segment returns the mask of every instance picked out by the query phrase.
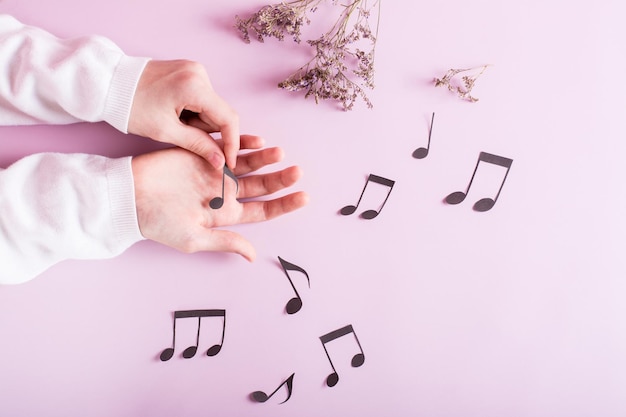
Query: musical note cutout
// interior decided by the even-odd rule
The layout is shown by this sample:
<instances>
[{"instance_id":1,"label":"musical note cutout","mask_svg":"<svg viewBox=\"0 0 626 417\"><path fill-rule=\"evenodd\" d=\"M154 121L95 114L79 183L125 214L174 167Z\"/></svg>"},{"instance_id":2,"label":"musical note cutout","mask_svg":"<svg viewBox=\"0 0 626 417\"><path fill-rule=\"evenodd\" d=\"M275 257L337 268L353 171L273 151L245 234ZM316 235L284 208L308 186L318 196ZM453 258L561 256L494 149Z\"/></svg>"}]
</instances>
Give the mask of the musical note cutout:
<instances>
[{"instance_id":1,"label":"musical note cutout","mask_svg":"<svg viewBox=\"0 0 626 417\"><path fill-rule=\"evenodd\" d=\"M222 192L221 197L216 197L210 200L209 204L212 209L218 209L222 207L224 202L224 195L225 177L227 176L231 178L235 182L238 192L238 180L234 173L225 165L223 169L222 188Z\"/></svg>"},{"instance_id":2,"label":"musical note cutout","mask_svg":"<svg viewBox=\"0 0 626 417\"><path fill-rule=\"evenodd\" d=\"M435 113L433 111L431 121L428 138L427 146L426 148L422 147L417 148L412 154L413 158L420 159L422 159L428 156L430 147L432 131Z\"/></svg>"},{"instance_id":3,"label":"musical note cutout","mask_svg":"<svg viewBox=\"0 0 626 417\"><path fill-rule=\"evenodd\" d=\"M292 373L290 377L289 377L284 381L268 396L265 392L261 391L256 391L251 394L251 398L258 402L263 403L273 396L282 386L286 384L288 393L287 398L279 404L287 402L290 398L292 394L293 384L293 380L296 373Z\"/></svg>"},{"instance_id":4,"label":"musical note cutout","mask_svg":"<svg viewBox=\"0 0 626 417\"><path fill-rule=\"evenodd\" d=\"M340 379L326 347L326 343L327 343L349 334L353 334L360 351L360 353L354 355L351 361L352 367L359 367L364 364L365 357L360 343L352 325L348 325L320 337L323 346L333 371L326 379L326 383L328 387L334 387Z\"/></svg>"},{"instance_id":5,"label":"musical note cutout","mask_svg":"<svg viewBox=\"0 0 626 417\"><path fill-rule=\"evenodd\" d=\"M191 318L198 318L198 323L196 345L186 348L183 352L183 357L187 359L194 357L197 351L199 345L201 324L201 319L205 317L223 317L223 326L221 340L219 344L214 345L207 350L207 356L215 356L220 352L223 345L225 332L225 310L221 309L212 309L210 310L197 310L175 311L174 315L173 332L172 347L164 349L160 356L161 361L167 361L172 358L175 350L176 332L176 322L178 319Z\"/></svg>"},{"instance_id":6,"label":"musical note cutout","mask_svg":"<svg viewBox=\"0 0 626 417\"><path fill-rule=\"evenodd\" d=\"M356 205L348 205L342 208L340 212L343 215L350 215L354 213L358 207L364 194L367 187L370 182L380 184L389 188L388 192L383 202L377 211L372 209L364 211L361 215L364 219L372 219L378 216L382 210L393 188L395 181L372 174L370 174L359 198Z\"/></svg>"},{"instance_id":7,"label":"musical note cutout","mask_svg":"<svg viewBox=\"0 0 626 417\"><path fill-rule=\"evenodd\" d=\"M513 161L512 159L507 158L491 154L485 152L481 152L474 170L466 190L465 192L459 191L449 194L444 200L449 204L459 204L465 199L469 191L480 163L481 162L492 164L506 168L506 172L500 186L495 198L483 198L476 202L473 207L474 211L484 212L490 210L496 203L507 177Z\"/></svg>"},{"instance_id":8,"label":"musical note cutout","mask_svg":"<svg viewBox=\"0 0 626 417\"><path fill-rule=\"evenodd\" d=\"M283 269L294 291L296 296L289 300L286 306L286 310L288 314L293 314L297 312L301 309L302 305L302 300L294 284L287 271L298 271L304 274L307 280L308 285L310 289L310 280L307 272L302 268L283 259L279 256L278 258Z\"/></svg>"}]
</instances>

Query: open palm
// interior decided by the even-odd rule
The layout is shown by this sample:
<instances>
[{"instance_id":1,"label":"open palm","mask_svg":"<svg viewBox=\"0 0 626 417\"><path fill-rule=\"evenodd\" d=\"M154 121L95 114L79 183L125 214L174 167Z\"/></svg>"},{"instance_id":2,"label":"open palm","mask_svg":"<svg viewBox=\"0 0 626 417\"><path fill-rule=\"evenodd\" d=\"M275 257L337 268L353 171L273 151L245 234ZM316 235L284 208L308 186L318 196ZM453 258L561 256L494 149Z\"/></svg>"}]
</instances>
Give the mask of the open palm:
<instances>
[{"instance_id":1,"label":"open palm","mask_svg":"<svg viewBox=\"0 0 626 417\"><path fill-rule=\"evenodd\" d=\"M274 199L263 201L247 200L269 195L292 185L301 177L301 170L296 166L265 174L247 175L259 169L282 160L283 153L280 148L260 149L264 143L259 136L241 135L241 148L255 150L238 156L234 174L238 179L238 187L230 177L223 178L223 171L215 169L204 159L195 154L181 148L174 148L157 151L134 157L132 162L139 227L144 237L186 252L209 251L222 251L238 253L252 262L256 255L253 246L239 234L226 230L215 228L242 223L265 221L301 208L308 202L308 196L303 192L297 192ZM221 196L223 191L223 206L217 209L211 208L210 201ZM243 203L237 199L246 199Z\"/></svg>"}]
</instances>

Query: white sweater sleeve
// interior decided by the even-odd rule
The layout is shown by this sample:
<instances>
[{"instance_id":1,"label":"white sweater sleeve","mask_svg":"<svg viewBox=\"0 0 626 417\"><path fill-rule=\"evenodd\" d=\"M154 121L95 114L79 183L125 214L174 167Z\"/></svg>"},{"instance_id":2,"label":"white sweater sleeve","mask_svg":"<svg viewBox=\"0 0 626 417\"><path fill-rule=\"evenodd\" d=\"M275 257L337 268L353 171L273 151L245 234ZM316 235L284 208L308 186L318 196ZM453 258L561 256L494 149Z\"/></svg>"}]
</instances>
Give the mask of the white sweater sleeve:
<instances>
[{"instance_id":1,"label":"white sweater sleeve","mask_svg":"<svg viewBox=\"0 0 626 417\"><path fill-rule=\"evenodd\" d=\"M130 157L115 159L83 154L62 154L47 153L32 155L22 159L0 172L0 284L17 284L31 279L59 261L66 259L92 259L113 257L143 238L138 228Z\"/></svg>"},{"instance_id":2,"label":"white sweater sleeve","mask_svg":"<svg viewBox=\"0 0 626 417\"><path fill-rule=\"evenodd\" d=\"M91 259L113 257L143 238L139 230L136 214L131 158L113 159L90 155L37 154L27 157L0 171L0 284L10 284L28 281L62 259ZM135 89L148 59L127 56L108 39L94 36L62 40L36 27L26 26L10 16L0 14L0 125L15 125L44 123L61 124L82 121L105 121L121 131L126 132Z\"/></svg>"},{"instance_id":3,"label":"white sweater sleeve","mask_svg":"<svg viewBox=\"0 0 626 417\"><path fill-rule=\"evenodd\" d=\"M126 134L128 126L128 120L137 83L149 58L128 57L110 40L97 36L60 39L41 29L25 25L10 16L0 14L0 125L16 125L46 123L51 124L64 124L82 121L105 121Z\"/></svg>"}]
</instances>

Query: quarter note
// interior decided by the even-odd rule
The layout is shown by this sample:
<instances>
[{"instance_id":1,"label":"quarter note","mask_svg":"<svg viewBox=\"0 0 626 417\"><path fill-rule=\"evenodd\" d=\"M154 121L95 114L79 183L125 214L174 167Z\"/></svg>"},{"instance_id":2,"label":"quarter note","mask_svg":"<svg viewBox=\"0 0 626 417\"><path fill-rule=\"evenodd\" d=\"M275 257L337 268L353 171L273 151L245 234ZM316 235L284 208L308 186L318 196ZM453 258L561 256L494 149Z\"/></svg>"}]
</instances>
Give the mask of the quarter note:
<instances>
[{"instance_id":1,"label":"quarter note","mask_svg":"<svg viewBox=\"0 0 626 417\"><path fill-rule=\"evenodd\" d=\"M282 404L289 400L292 394L293 384L293 380L296 373L292 373L290 377L289 377L284 381L268 396L265 392L261 391L256 391L251 394L251 397L256 401L262 403L266 402L270 398L284 385L286 384L288 393L287 398L279 404Z\"/></svg>"},{"instance_id":2,"label":"quarter note","mask_svg":"<svg viewBox=\"0 0 626 417\"><path fill-rule=\"evenodd\" d=\"M283 259L279 256L278 258L283 269L294 291L296 296L289 300L286 306L286 310L288 314L293 314L297 312L301 309L302 305L302 300L287 271L298 271L304 274L307 280L310 289L310 280L307 272L302 268Z\"/></svg>"},{"instance_id":3,"label":"quarter note","mask_svg":"<svg viewBox=\"0 0 626 417\"><path fill-rule=\"evenodd\" d=\"M483 162L492 164L506 168L506 172L500 185L498 192L494 198L482 198L474 204L473 209L480 212L484 212L490 210L495 204L499 196L512 164L513 160L511 159L496 155L490 154L486 152L481 152L474 170L470 179L469 183L465 192L460 191L454 192L448 195L445 200L449 204L459 204L465 199L469 191L480 163Z\"/></svg>"},{"instance_id":4,"label":"quarter note","mask_svg":"<svg viewBox=\"0 0 626 417\"><path fill-rule=\"evenodd\" d=\"M238 180L234 173L225 165L223 169L222 188L222 192L221 197L216 197L210 200L209 204L212 209L218 209L222 207L224 202L224 195L225 177L227 176L231 178L235 183L237 187L238 192Z\"/></svg>"},{"instance_id":5,"label":"quarter note","mask_svg":"<svg viewBox=\"0 0 626 417\"><path fill-rule=\"evenodd\" d=\"M413 152L412 156L417 159L422 159L428 156L430 147L432 131L435 113L433 111L431 121L428 138L427 146L426 148L422 147L418 148Z\"/></svg>"},{"instance_id":6,"label":"quarter note","mask_svg":"<svg viewBox=\"0 0 626 417\"><path fill-rule=\"evenodd\" d=\"M160 356L161 361L167 361L172 358L175 350L176 332L176 322L178 319L191 318L198 318L198 323L196 345L186 348L183 352L183 357L187 359L192 357L196 354L199 344L201 323L201 319L205 317L223 317L223 324L221 340L219 344L214 345L207 350L207 356L216 356L220 351L224 342L225 328L225 310L221 309L212 309L210 310L197 310L175 311L174 316L172 346L163 350Z\"/></svg>"},{"instance_id":7,"label":"quarter note","mask_svg":"<svg viewBox=\"0 0 626 417\"><path fill-rule=\"evenodd\" d=\"M380 184L389 188L388 192L383 202L377 211L372 209L364 211L361 215L364 219L372 219L378 216L382 210L393 188L395 181L382 177L372 174L370 174L359 198L356 205L348 205L342 208L340 212L343 215L350 215L354 213L358 207L364 194L367 187L370 182Z\"/></svg>"},{"instance_id":8,"label":"quarter note","mask_svg":"<svg viewBox=\"0 0 626 417\"><path fill-rule=\"evenodd\" d=\"M352 367L359 367L364 364L365 357L360 343L352 325L348 325L339 329L338 329L320 337L324 349L333 371L326 379L326 383L328 387L332 387L336 385L339 380L339 377L337 372L326 347L326 343L327 343L349 334L353 334L360 351L360 352L353 356L351 363Z\"/></svg>"}]
</instances>

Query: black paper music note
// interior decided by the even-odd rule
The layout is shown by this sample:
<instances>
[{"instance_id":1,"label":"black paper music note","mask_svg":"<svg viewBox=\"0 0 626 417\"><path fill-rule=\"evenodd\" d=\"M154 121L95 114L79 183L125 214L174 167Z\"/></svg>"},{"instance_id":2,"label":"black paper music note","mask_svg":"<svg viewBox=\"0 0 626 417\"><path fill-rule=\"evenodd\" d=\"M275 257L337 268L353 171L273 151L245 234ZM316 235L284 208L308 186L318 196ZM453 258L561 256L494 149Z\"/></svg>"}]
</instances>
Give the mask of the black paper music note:
<instances>
[{"instance_id":1,"label":"black paper music note","mask_svg":"<svg viewBox=\"0 0 626 417\"><path fill-rule=\"evenodd\" d=\"M359 367L364 363L365 357L360 343L352 325L348 325L339 329L338 329L320 337L323 346L333 371L327 378L326 381L327 386L332 387L336 385L339 380L339 377L337 372L326 347L326 343L352 333L353 334L360 351L360 353L354 355L351 361L352 367Z\"/></svg>"},{"instance_id":2,"label":"black paper music note","mask_svg":"<svg viewBox=\"0 0 626 417\"><path fill-rule=\"evenodd\" d=\"M430 147L432 131L435 113L433 111L431 121L428 138L427 146L426 148L422 147L417 148L413 153L412 156L417 159L422 159L428 156Z\"/></svg>"},{"instance_id":3,"label":"black paper music note","mask_svg":"<svg viewBox=\"0 0 626 417\"><path fill-rule=\"evenodd\" d=\"M279 404L287 402L290 398L292 394L293 384L293 380L296 373L292 373L290 377L289 377L284 381L268 396L265 392L261 391L256 391L251 394L252 399L258 402L263 403L273 396L282 386L286 384L288 393L287 398Z\"/></svg>"},{"instance_id":4,"label":"black paper music note","mask_svg":"<svg viewBox=\"0 0 626 417\"><path fill-rule=\"evenodd\" d=\"M209 204L212 209L218 209L222 207L224 202L224 195L225 177L227 176L234 180L238 192L238 180L234 173L225 165L223 169L222 188L222 192L221 197L216 197L210 200Z\"/></svg>"},{"instance_id":5,"label":"black paper music note","mask_svg":"<svg viewBox=\"0 0 626 417\"><path fill-rule=\"evenodd\" d=\"M294 291L296 296L289 300L286 306L286 310L288 314L293 314L297 312L301 309L302 305L302 300L287 271L289 270L294 271L298 271L304 274L307 280L310 289L310 280L307 272L302 268L283 259L279 256L278 258L283 269Z\"/></svg>"},{"instance_id":6,"label":"black paper music note","mask_svg":"<svg viewBox=\"0 0 626 417\"><path fill-rule=\"evenodd\" d=\"M469 191L475 176L476 172L481 161L484 162L500 166L506 168L506 172L495 198L483 198L476 202L473 207L474 211L484 212L490 210L495 204L499 196L512 164L513 160L511 159L491 154L485 152L481 152L474 170L466 190L465 192L460 191L454 192L448 195L445 200L449 204L459 204L465 199Z\"/></svg>"},{"instance_id":7,"label":"black paper music note","mask_svg":"<svg viewBox=\"0 0 626 417\"><path fill-rule=\"evenodd\" d=\"M389 190L382 204L377 211L372 209L364 211L361 215L364 219L372 219L378 216L382 210L393 188L395 181L372 174L370 174L359 198L356 205L348 205L342 208L340 212L343 215L350 215L354 213L358 207L369 183L371 182L383 185L389 187Z\"/></svg>"},{"instance_id":8,"label":"black paper music note","mask_svg":"<svg viewBox=\"0 0 626 417\"><path fill-rule=\"evenodd\" d=\"M201 319L205 317L223 317L223 326L221 340L219 344L214 345L207 350L207 356L214 356L218 354L223 346L225 331L225 310L221 309L212 309L210 310L197 310L175 311L174 315L172 347L164 349L160 356L161 361L167 361L172 358L175 350L176 330L176 322L178 319L191 318L198 318L198 323L196 345L186 348L183 352L183 357L187 359L192 357L196 354L199 344L201 323Z\"/></svg>"}]
</instances>

